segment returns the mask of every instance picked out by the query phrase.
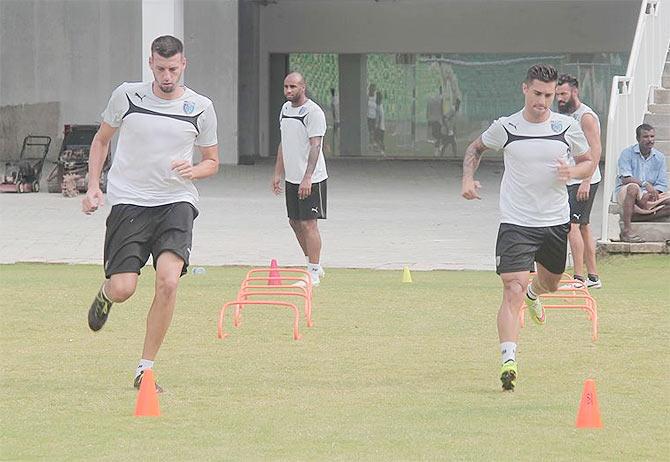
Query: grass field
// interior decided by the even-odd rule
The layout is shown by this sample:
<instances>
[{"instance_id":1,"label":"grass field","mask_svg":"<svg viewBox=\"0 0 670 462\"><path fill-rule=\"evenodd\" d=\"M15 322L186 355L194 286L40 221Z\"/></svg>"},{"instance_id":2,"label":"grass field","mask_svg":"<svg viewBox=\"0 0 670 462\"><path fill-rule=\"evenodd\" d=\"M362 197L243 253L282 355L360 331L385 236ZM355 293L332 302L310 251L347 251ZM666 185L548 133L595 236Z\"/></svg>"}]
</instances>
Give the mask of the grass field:
<instances>
[{"instance_id":1,"label":"grass field","mask_svg":"<svg viewBox=\"0 0 670 462\"><path fill-rule=\"evenodd\" d=\"M105 329L95 334L87 329L86 312L102 276L98 266L21 264L0 266L0 449L1 460L463 460L666 460L670 452L670 259L667 255L603 259L600 268L605 287L593 293L599 304L600 339L592 344L587 320L582 313L550 311L544 328L528 323L522 334L518 356L520 377L514 394L499 391L499 354L495 318L501 292L499 278L492 272L413 272L414 284L400 284L401 272L331 269L315 294L314 328L308 330L301 321L302 341L292 341L290 314L277 309L247 308L242 326L225 340L215 338L219 304L233 297L246 268L207 268L207 274L183 277L175 318L154 370L167 392L160 397L161 418L133 418L136 394L131 379L142 347L145 315L152 296L153 272L145 269L137 294L128 302L114 306ZM575 430L575 418L583 384L586 378L595 378L604 428L600 430Z\"/></svg>"}]
</instances>

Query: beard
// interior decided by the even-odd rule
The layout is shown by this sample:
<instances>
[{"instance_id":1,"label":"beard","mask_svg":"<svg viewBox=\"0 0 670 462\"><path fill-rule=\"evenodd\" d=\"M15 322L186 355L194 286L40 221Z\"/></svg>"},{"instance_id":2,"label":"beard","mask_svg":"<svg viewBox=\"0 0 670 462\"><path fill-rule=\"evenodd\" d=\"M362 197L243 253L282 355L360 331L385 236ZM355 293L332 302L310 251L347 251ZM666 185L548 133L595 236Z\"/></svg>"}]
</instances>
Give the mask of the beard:
<instances>
[{"instance_id":1,"label":"beard","mask_svg":"<svg viewBox=\"0 0 670 462\"><path fill-rule=\"evenodd\" d=\"M559 113L565 114L569 114L573 113L576 108L575 101L572 99L569 100L563 103L559 101L558 104L558 109Z\"/></svg>"},{"instance_id":2,"label":"beard","mask_svg":"<svg viewBox=\"0 0 670 462\"><path fill-rule=\"evenodd\" d=\"M160 84L159 85L160 89L165 93L169 93L173 92L176 87L176 85L165 86Z\"/></svg>"}]
</instances>

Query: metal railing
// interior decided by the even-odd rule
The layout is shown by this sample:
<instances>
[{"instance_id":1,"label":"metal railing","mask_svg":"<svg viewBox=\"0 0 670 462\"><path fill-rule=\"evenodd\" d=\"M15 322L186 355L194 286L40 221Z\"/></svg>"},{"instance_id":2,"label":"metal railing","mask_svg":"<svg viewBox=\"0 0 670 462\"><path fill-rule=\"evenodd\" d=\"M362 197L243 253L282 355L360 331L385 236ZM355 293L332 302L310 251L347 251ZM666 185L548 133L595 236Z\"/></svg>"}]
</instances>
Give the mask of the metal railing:
<instances>
[{"instance_id":1,"label":"metal railing","mask_svg":"<svg viewBox=\"0 0 670 462\"><path fill-rule=\"evenodd\" d=\"M602 229L601 241L609 241L608 229L609 209L616 178L618 157L624 148L635 143L635 128L642 123L654 88L660 86L663 71L670 44L670 0L643 0L641 6L632 47L625 76L613 76L611 91L606 140Z\"/></svg>"}]
</instances>

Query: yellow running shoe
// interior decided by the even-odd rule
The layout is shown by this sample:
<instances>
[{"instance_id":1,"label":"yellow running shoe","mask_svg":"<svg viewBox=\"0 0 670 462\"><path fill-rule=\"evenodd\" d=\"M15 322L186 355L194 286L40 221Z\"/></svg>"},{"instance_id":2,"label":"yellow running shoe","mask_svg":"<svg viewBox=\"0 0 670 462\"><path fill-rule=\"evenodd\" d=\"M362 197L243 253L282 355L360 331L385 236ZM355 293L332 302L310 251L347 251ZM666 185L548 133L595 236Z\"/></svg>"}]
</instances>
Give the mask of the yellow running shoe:
<instances>
[{"instance_id":1,"label":"yellow running shoe","mask_svg":"<svg viewBox=\"0 0 670 462\"><path fill-rule=\"evenodd\" d=\"M526 305L531 317L536 324L543 325L545 324L546 320L544 307L543 307L539 297L535 300L530 300L526 295L524 298Z\"/></svg>"},{"instance_id":2,"label":"yellow running shoe","mask_svg":"<svg viewBox=\"0 0 670 462\"><path fill-rule=\"evenodd\" d=\"M513 391L515 386L517 375L517 363L513 360L509 360L502 365L500 379L502 383L502 387L504 391Z\"/></svg>"}]
</instances>

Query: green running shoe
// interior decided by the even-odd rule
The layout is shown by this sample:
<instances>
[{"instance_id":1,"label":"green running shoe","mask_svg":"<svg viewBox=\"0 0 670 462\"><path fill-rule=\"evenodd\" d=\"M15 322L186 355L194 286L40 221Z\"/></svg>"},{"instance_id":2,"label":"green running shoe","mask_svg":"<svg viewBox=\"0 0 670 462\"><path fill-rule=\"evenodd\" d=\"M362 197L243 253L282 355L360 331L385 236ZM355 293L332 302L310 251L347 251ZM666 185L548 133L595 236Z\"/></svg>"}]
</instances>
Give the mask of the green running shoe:
<instances>
[{"instance_id":1,"label":"green running shoe","mask_svg":"<svg viewBox=\"0 0 670 462\"><path fill-rule=\"evenodd\" d=\"M504 391L513 391L515 386L517 375L517 363L513 360L509 360L502 365L500 379L502 383L502 387Z\"/></svg>"},{"instance_id":2,"label":"green running shoe","mask_svg":"<svg viewBox=\"0 0 670 462\"><path fill-rule=\"evenodd\" d=\"M539 297L535 300L531 300L526 296L524 297L526 305L531 317L536 324L543 325L545 324L546 320L544 307L543 307Z\"/></svg>"}]
</instances>

